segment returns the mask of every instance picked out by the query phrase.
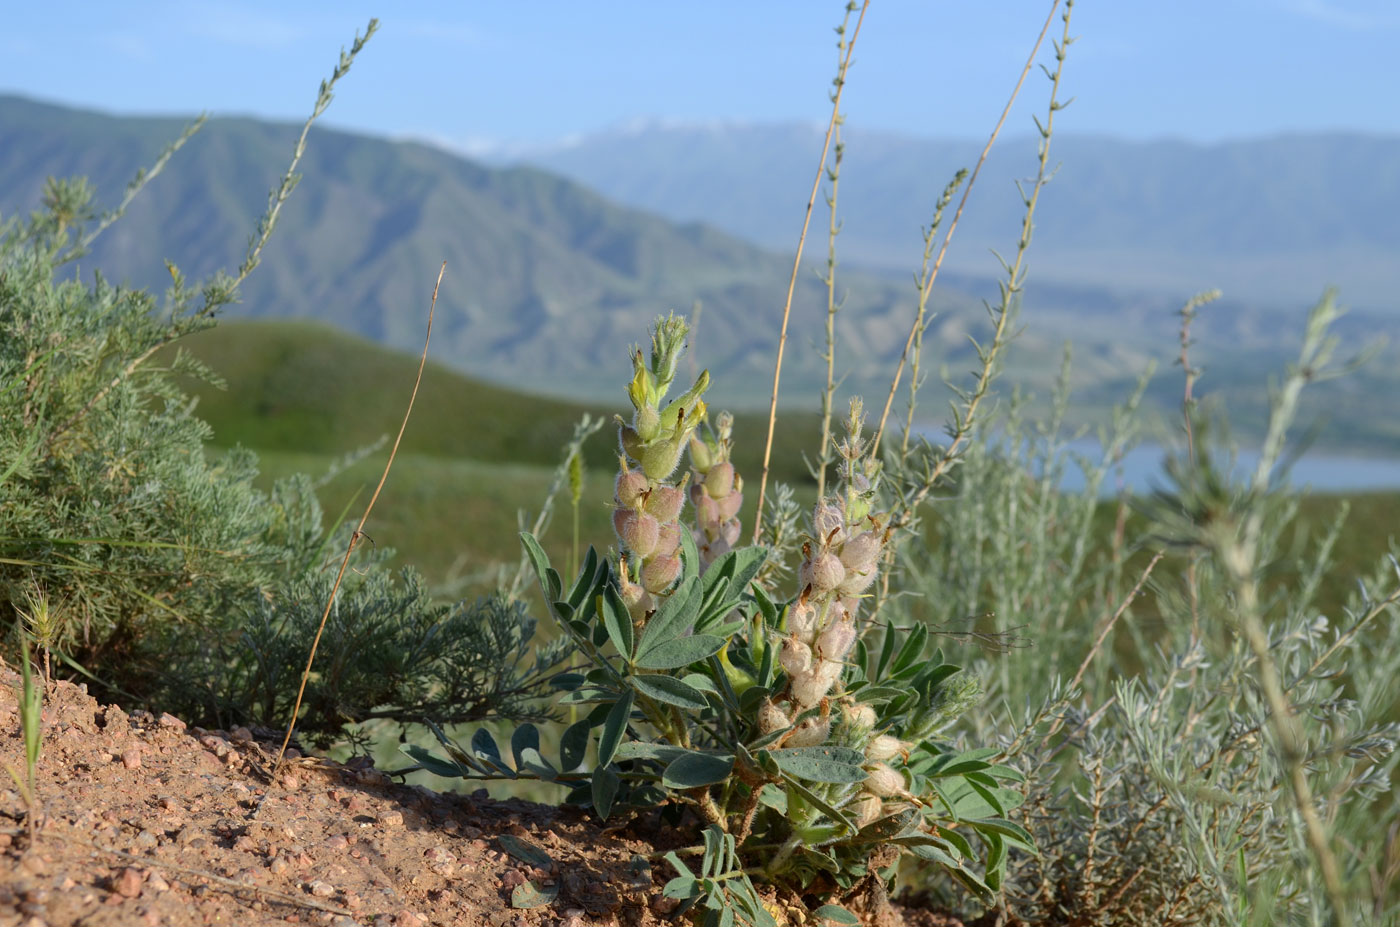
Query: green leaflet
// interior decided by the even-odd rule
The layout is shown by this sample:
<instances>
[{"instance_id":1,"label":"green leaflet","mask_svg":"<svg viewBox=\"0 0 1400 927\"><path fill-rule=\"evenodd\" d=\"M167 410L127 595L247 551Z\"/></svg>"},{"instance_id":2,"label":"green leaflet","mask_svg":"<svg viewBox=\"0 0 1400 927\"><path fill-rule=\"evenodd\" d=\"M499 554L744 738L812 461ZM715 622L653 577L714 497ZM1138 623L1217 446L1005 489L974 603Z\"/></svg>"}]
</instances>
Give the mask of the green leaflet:
<instances>
[{"instance_id":1,"label":"green leaflet","mask_svg":"<svg viewBox=\"0 0 1400 927\"><path fill-rule=\"evenodd\" d=\"M698 577L690 576L671 594L648 622L636 647L636 659L641 660L660 644L679 638L692 628L698 615L701 602Z\"/></svg>"},{"instance_id":2,"label":"green leaflet","mask_svg":"<svg viewBox=\"0 0 1400 927\"><path fill-rule=\"evenodd\" d=\"M613 706L604 722L598 743L598 766L604 767L611 763L625 732L630 717L634 696L630 690L623 693Z\"/></svg>"},{"instance_id":3,"label":"green leaflet","mask_svg":"<svg viewBox=\"0 0 1400 927\"><path fill-rule=\"evenodd\" d=\"M780 770L791 776L813 782L830 783L855 783L864 781L867 775L862 766L865 757L857 751L838 747L802 747L774 749L767 751Z\"/></svg>"},{"instance_id":4,"label":"green leaflet","mask_svg":"<svg viewBox=\"0 0 1400 927\"><path fill-rule=\"evenodd\" d=\"M717 755L688 750L670 763L666 768L663 774L662 782L666 787L684 789L703 787L724 781L733 771L734 757L730 755Z\"/></svg>"},{"instance_id":5,"label":"green leaflet","mask_svg":"<svg viewBox=\"0 0 1400 927\"><path fill-rule=\"evenodd\" d=\"M708 702L700 691L673 677L662 675L638 675L627 678L627 682L638 692L657 701L687 709L700 710L708 707Z\"/></svg>"},{"instance_id":6,"label":"green leaflet","mask_svg":"<svg viewBox=\"0 0 1400 927\"><path fill-rule=\"evenodd\" d=\"M704 660L721 650L725 643L723 638L702 634L697 634L660 643L638 658L635 665L641 669L664 670L683 668Z\"/></svg>"}]
</instances>

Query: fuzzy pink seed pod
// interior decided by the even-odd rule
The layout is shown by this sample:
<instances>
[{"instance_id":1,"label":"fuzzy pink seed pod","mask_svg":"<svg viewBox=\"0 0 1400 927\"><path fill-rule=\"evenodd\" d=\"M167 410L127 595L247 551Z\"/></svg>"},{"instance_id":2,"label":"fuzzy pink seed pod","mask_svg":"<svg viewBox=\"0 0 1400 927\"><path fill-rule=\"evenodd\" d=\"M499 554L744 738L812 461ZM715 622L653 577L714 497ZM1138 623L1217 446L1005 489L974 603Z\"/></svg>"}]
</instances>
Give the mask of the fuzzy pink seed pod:
<instances>
[{"instance_id":1,"label":"fuzzy pink seed pod","mask_svg":"<svg viewBox=\"0 0 1400 927\"><path fill-rule=\"evenodd\" d=\"M664 486L656 486L647 497L645 504L645 510L663 523L675 521L679 515L685 499L685 493L680 487Z\"/></svg>"},{"instance_id":2,"label":"fuzzy pink seed pod","mask_svg":"<svg viewBox=\"0 0 1400 927\"><path fill-rule=\"evenodd\" d=\"M871 793L882 798L888 798L906 793L906 784L902 774L884 763L877 763L866 767L868 774L864 784L865 789Z\"/></svg>"},{"instance_id":3,"label":"fuzzy pink seed pod","mask_svg":"<svg viewBox=\"0 0 1400 927\"><path fill-rule=\"evenodd\" d=\"M804 747L819 746L826 741L830 733L831 724L829 719L807 718L798 724L794 731L785 740L783 745L787 747Z\"/></svg>"},{"instance_id":4,"label":"fuzzy pink seed pod","mask_svg":"<svg viewBox=\"0 0 1400 927\"><path fill-rule=\"evenodd\" d=\"M712 541L697 542L697 546L700 550L704 563L712 563L730 551L731 547L723 538Z\"/></svg>"},{"instance_id":5,"label":"fuzzy pink seed pod","mask_svg":"<svg viewBox=\"0 0 1400 927\"><path fill-rule=\"evenodd\" d=\"M742 506L743 500L743 494L732 490L729 494L717 500L717 506L719 514L721 520L727 520L735 517Z\"/></svg>"},{"instance_id":6,"label":"fuzzy pink seed pod","mask_svg":"<svg viewBox=\"0 0 1400 927\"><path fill-rule=\"evenodd\" d=\"M890 759L904 751L904 744L899 738L888 734L883 734L871 739L865 747L865 757L872 762L880 762Z\"/></svg>"},{"instance_id":7,"label":"fuzzy pink seed pod","mask_svg":"<svg viewBox=\"0 0 1400 927\"><path fill-rule=\"evenodd\" d=\"M663 524L659 527L657 544L652 553L652 557L666 557L674 554L680 543L681 526L674 522Z\"/></svg>"},{"instance_id":8,"label":"fuzzy pink seed pod","mask_svg":"<svg viewBox=\"0 0 1400 927\"><path fill-rule=\"evenodd\" d=\"M828 543L839 544L844 540L846 532L845 516L841 508L828 499L817 503L814 509L812 519L814 538L818 543L824 545Z\"/></svg>"},{"instance_id":9,"label":"fuzzy pink seed pod","mask_svg":"<svg viewBox=\"0 0 1400 927\"><path fill-rule=\"evenodd\" d=\"M731 549L738 541L741 530L740 522L736 519L731 519L721 524L720 533L720 537Z\"/></svg>"},{"instance_id":10,"label":"fuzzy pink seed pod","mask_svg":"<svg viewBox=\"0 0 1400 927\"><path fill-rule=\"evenodd\" d=\"M817 651L824 660L835 661L843 660L853 645L857 636L857 632L853 621L847 617L833 623L820 633L817 644Z\"/></svg>"},{"instance_id":11,"label":"fuzzy pink seed pod","mask_svg":"<svg viewBox=\"0 0 1400 927\"><path fill-rule=\"evenodd\" d=\"M790 726L791 722L787 714L770 700L766 699L760 704L757 714L757 722L759 733L765 735Z\"/></svg>"},{"instance_id":12,"label":"fuzzy pink seed pod","mask_svg":"<svg viewBox=\"0 0 1400 927\"><path fill-rule=\"evenodd\" d=\"M719 516L718 507L714 499L705 494L702 489L699 499L695 501L696 517L697 524L706 527L717 524L722 521Z\"/></svg>"},{"instance_id":13,"label":"fuzzy pink seed pod","mask_svg":"<svg viewBox=\"0 0 1400 927\"><path fill-rule=\"evenodd\" d=\"M814 594L820 596L835 590L845 578L845 571L839 559L831 552L823 552L804 560L799 569L798 582L801 587L810 586Z\"/></svg>"},{"instance_id":14,"label":"fuzzy pink seed pod","mask_svg":"<svg viewBox=\"0 0 1400 927\"><path fill-rule=\"evenodd\" d=\"M840 559L847 570L863 570L873 568L878 562L883 546L882 534L872 531L868 531L846 541L840 552Z\"/></svg>"},{"instance_id":15,"label":"fuzzy pink seed pod","mask_svg":"<svg viewBox=\"0 0 1400 927\"><path fill-rule=\"evenodd\" d=\"M792 698L801 708L806 709L816 706L831 690L841 673L842 664L819 662L806 673L793 679L791 685Z\"/></svg>"},{"instance_id":16,"label":"fuzzy pink seed pod","mask_svg":"<svg viewBox=\"0 0 1400 927\"><path fill-rule=\"evenodd\" d=\"M794 677L805 674L811 669L813 657L811 647L794 636L790 636L783 639L780 646L779 661L785 672Z\"/></svg>"},{"instance_id":17,"label":"fuzzy pink seed pod","mask_svg":"<svg viewBox=\"0 0 1400 927\"><path fill-rule=\"evenodd\" d=\"M645 563L641 572L642 584L647 591L654 594L661 594L668 590L680 576L682 565L678 556L672 555L661 557L657 557Z\"/></svg>"},{"instance_id":18,"label":"fuzzy pink seed pod","mask_svg":"<svg viewBox=\"0 0 1400 927\"><path fill-rule=\"evenodd\" d=\"M804 600L800 600L792 605L788 610L785 627L788 632L799 640L809 644L814 642L818 617L816 609L808 602Z\"/></svg>"},{"instance_id":19,"label":"fuzzy pink seed pod","mask_svg":"<svg viewBox=\"0 0 1400 927\"><path fill-rule=\"evenodd\" d=\"M878 796L867 792L854 801L847 816L854 816L858 828L863 828L876 821L882 816L883 808L883 800Z\"/></svg>"},{"instance_id":20,"label":"fuzzy pink seed pod","mask_svg":"<svg viewBox=\"0 0 1400 927\"><path fill-rule=\"evenodd\" d=\"M659 524L653 516L627 509L618 509L614 515L614 526L623 545L636 556L643 559L651 555L655 549L659 539Z\"/></svg>"},{"instance_id":21,"label":"fuzzy pink seed pod","mask_svg":"<svg viewBox=\"0 0 1400 927\"><path fill-rule=\"evenodd\" d=\"M623 470L618 475L615 486L615 496L618 503L625 507L636 507L642 495L648 488L649 482L639 469Z\"/></svg>"},{"instance_id":22,"label":"fuzzy pink seed pod","mask_svg":"<svg viewBox=\"0 0 1400 927\"><path fill-rule=\"evenodd\" d=\"M641 585L631 582L624 570L619 580L620 595L628 609L629 615L634 621L638 621L645 617L646 613L654 609L654 599Z\"/></svg>"},{"instance_id":23,"label":"fuzzy pink seed pod","mask_svg":"<svg viewBox=\"0 0 1400 927\"><path fill-rule=\"evenodd\" d=\"M705 487L712 496L718 499L728 496L733 489L734 477L734 467L729 461L722 461L713 465L705 476Z\"/></svg>"}]
</instances>

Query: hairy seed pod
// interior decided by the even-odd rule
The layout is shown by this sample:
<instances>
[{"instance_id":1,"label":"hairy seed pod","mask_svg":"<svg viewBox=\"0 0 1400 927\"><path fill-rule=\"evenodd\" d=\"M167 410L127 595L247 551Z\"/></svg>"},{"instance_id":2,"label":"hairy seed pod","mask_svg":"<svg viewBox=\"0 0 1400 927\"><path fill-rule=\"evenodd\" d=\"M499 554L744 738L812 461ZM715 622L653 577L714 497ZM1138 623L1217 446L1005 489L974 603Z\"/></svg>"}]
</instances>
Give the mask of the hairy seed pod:
<instances>
[{"instance_id":1,"label":"hairy seed pod","mask_svg":"<svg viewBox=\"0 0 1400 927\"><path fill-rule=\"evenodd\" d=\"M841 673L843 666L838 663L818 662L806 673L792 679L791 689L793 699L803 710L816 706L831 690Z\"/></svg>"},{"instance_id":2,"label":"hairy seed pod","mask_svg":"<svg viewBox=\"0 0 1400 927\"><path fill-rule=\"evenodd\" d=\"M627 570L620 571L619 582L619 589L621 597L629 612L629 616L635 621L640 621L646 614L654 608L654 598L640 585L632 582L627 576Z\"/></svg>"},{"instance_id":3,"label":"hairy seed pod","mask_svg":"<svg viewBox=\"0 0 1400 927\"><path fill-rule=\"evenodd\" d=\"M663 486L655 486L646 498L645 507L646 511L654 516L661 522L674 522L679 515L684 502L685 494L681 487Z\"/></svg>"},{"instance_id":4,"label":"hairy seed pod","mask_svg":"<svg viewBox=\"0 0 1400 927\"><path fill-rule=\"evenodd\" d=\"M729 552L731 548L730 544L722 539L711 540L697 540L697 546L700 550L706 564L712 563Z\"/></svg>"},{"instance_id":5,"label":"hairy seed pod","mask_svg":"<svg viewBox=\"0 0 1400 927\"><path fill-rule=\"evenodd\" d=\"M793 732L784 740L784 746L791 747L804 747L819 746L826 741L830 733L831 724L829 719L813 718L807 718L799 723Z\"/></svg>"},{"instance_id":6,"label":"hairy seed pod","mask_svg":"<svg viewBox=\"0 0 1400 927\"><path fill-rule=\"evenodd\" d=\"M878 574L877 568L873 565L864 570L847 569L846 575L837 588L838 594L842 596L858 596L871 586Z\"/></svg>"},{"instance_id":7,"label":"hairy seed pod","mask_svg":"<svg viewBox=\"0 0 1400 927\"><path fill-rule=\"evenodd\" d=\"M728 496L733 489L734 477L734 467L729 461L722 461L713 465L705 476L705 487L712 496L718 499Z\"/></svg>"},{"instance_id":8,"label":"hairy seed pod","mask_svg":"<svg viewBox=\"0 0 1400 927\"><path fill-rule=\"evenodd\" d=\"M703 474L709 471L714 463L714 453L707 443L697 435L691 435L689 446L692 464L695 470Z\"/></svg>"},{"instance_id":9,"label":"hairy seed pod","mask_svg":"<svg viewBox=\"0 0 1400 927\"><path fill-rule=\"evenodd\" d=\"M638 469L631 469L619 472L615 486L615 498L620 505L627 507L636 507L641 497L647 490L649 483L644 474Z\"/></svg>"},{"instance_id":10,"label":"hairy seed pod","mask_svg":"<svg viewBox=\"0 0 1400 927\"><path fill-rule=\"evenodd\" d=\"M624 453L634 460L640 460L644 449L644 443L641 437L633 427L624 424L619 427L620 444Z\"/></svg>"},{"instance_id":11,"label":"hairy seed pod","mask_svg":"<svg viewBox=\"0 0 1400 927\"><path fill-rule=\"evenodd\" d=\"M904 744L899 738L888 734L883 734L870 739L865 748L865 757L872 762L882 762L900 754L904 749Z\"/></svg>"},{"instance_id":12,"label":"hairy seed pod","mask_svg":"<svg viewBox=\"0 0 1400 927\"><path fill-rule=\"evenodd\" d=\"M868 531L846 541L840 552L840 559L848 571L871 569L877 564L883 547L882 534L872 531Z\"/></svg>"},{"instance_id":13,"label":"hairy seed pod","mask_svg":"<svg viewBox=\"0 0 1400 927\"><path fill-rule=\"evenodd\" d=\"M674 554L679 545L682 527L677 523L671 522L660 525L657 543L652 553L652 557L666 557Z\"/></svg>"},{"instance_id":14,"label":"hairy seed pod","mask_svg":"<svg viewBox=\"0 0 1400 927\"><path fill-rule=\"evenodd\" d=\"M617 509L614 514L614 526L619 538L627 549L640 558L646 558L654 552L659 539L659 525L655 518L648 514L628 509Z\"/></svg>"},{"instance_id":15,"label":"hairy seed pod","mask_svg":"<svg viewBox=\"0 0 1400 927\"><path fill-rule=\"evenodd\" d=\"M883 808L883 801L879 796L866 792L854 801L848 815L854 817L858 828L863 828L877 820L882 816Z\"/></svg>"},{"instance_id":16,"label":"hairy seed pod","mask_svg":"<svg viewBox=\"0 0 1400 927\"><path fill-rule=\"evenodd\" d=\"M817 503L813 511L812 520L814 539L820 544L839 544L844 540L846 532L846 523L844 514L841 508L828 499Z\"/></svg>"},{"instance_id":17,"label":"hairy seed pod","mask_svg":"<svg viewBox=\"0 0 1400 927\"><path fill-rule=\"evenodd\" d=\"M743 503L743 493L732 491L717 501L717 508L721 520L731 519L736 516Z\"/></svg>"},{"instance_id":18,"label":"hairy seed pod","mask_svg":"<svg viewBox=\"0 0 1400 927\"><path fill-rule=\"evenodd\" d=\"M643 441L649 442L655 438L660 431L661 422L659 411L655 407L644 406L636 410L633 423L635 429Z\"/></svg>"},{"instance_id":19,"label":"hairy seed pod","mask_svg":"<svg viewBox=\"0 0 1400 927\"><path fill-rule=\"evenodd\" d=\"M714 525L720 522L718 507L714 499L709 496L701 489L698 500L694 500L696 512L696 522L703 527Z\"/></svg>"},{"instance_id":20,"label":"hairy seed pod","mask_svg":"<svg viewBox=\"0 0 1400 927\"><path fill-rule=\"evenodd\" d=\"M740 522L736 519L730 519L722 524L720 530L720 537L731 549L738 541L741 530Z\"/></svg>"},{"instance_id":21,"label":"hairy seed pod","mask_svg":"<svg viewBox=\"0 0 1400 927\"><path fill-rule=\"evenodd\" d=\"M857 632L853 621L846 616L832 623L818 637L817 650L823 659L833 661L843 660L855 642Z\"/></svg>"},{"instance_id":22,"label":"hairy seed pod","mask_svg":"<svg viewBox=\"0 0 1400 927\"><path fill-rule=\"evenodd\" d=\"M797 639L809 644L814 642L818 617L816 609L807 600L799 600L788 609L785 625L786 630Z\"/></svg>"},{"instance_id":23,"label":"hairy seed pod","mask_svg":"<svg viewBox=\"0 0 1400 927\"><path fill-rule=\"evenodd\" d=\"M868 773L864 786L867 791L882 798L889 798L906 793L906 785L904 777L900 772L883 763L876 763L866 767Z\"/></svg>"},{"instance_id":24,"label":"hairy seed pod","mask_svg":"<svg viewBox=\"0 0 1400 927\"><path fill-rule=\"evenodd\" d=\"M846 723L852 729L858 732L864 732L873 729L878 722L877 716L873 707L865 703L849 702L842 706Z\"/></svg>"},{"instance_id":25,"label":"hairy seed pod","mask_svg":"<svg viewBox=\"0 0 1400 927\"><path fill-rule=\"evenodd\" d=\"M765 735L790 726L791 721L787 714L770 700L764 699L759 706L757 714L757 722L759 733Z\"/></svg>"},{"instance_id":26,"label":"hairy seed pod","mask_svg":"<svg viewBox=\"0 0 1400 927\"><path fill-rule=\"evenodd\" d=\"M811 669L813 657L811 648L795 636L790 636L783 639L780 646L779 661L785 672L794 677L805 674Z\"/></svg>"},{"instance_id":27,"label":"hairy seed pod","mask_svg":"<svg viewBox=\"0 0 1400 927\"><path fill-rule=\"evenodd\" d=\"M640 459L643 471L651 480L660 481L667 479L673 472L678 464L682 448L679 442L672 440L658 440L645 448Z\"/></svg>"},{"instance_id":28,"label":"hairy seed pod","mask_svg":"<svg viewBox=\"0 0 1400 927\"><path fill-rule=\"evenodd\" d=\"M810 586L814 594L820 596L835 590L845 578L845 571L839 559L829 552L822 552L803 561L799 568L798 579L799 586Z\"/></svg>"},{"instance_id":29,"label":"hairy seed pod","mask_svg":"<svg viewBox=\"0 0 1400 927\"><path fill-rule=\"evenodd\" d=\"M680 576L682 565L678 556L672 555L661 557L657 557L645 563L641 572L642 584L647 591L654 594L661 594L668 590Z\"/></svg>"}]
</instances>

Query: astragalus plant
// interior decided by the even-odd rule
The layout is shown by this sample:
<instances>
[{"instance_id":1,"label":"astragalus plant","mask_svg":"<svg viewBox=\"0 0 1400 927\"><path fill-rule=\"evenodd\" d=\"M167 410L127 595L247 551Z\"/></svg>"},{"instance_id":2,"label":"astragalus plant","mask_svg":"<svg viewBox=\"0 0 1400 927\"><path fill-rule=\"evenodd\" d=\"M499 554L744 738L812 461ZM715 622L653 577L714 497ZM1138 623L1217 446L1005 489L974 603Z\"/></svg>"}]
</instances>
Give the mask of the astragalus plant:
<instances>
[{"instance_id":1,"label":"astragalus plant","mask_svg":"<svg viewBox=\"0 0 1400 927\"><path fill-rule=\"evenodd\" d=\"M605 557L590 549L581 573L567 586L529 533L521 536L552 614L585 665L558 680L562 702L588 712L562 734L556 760L541 753L539 733L531 724L515 729L508 760L484 729L463 747L443 737L451 762L411 746L405 750L431 771L473 778L532 778L572 786L570 798L604 817L651 810L704 839L664 854L677 873L665 893L702 912L705 923L773 923L775 916L853 921L846 907L877 905L905 854L931 861L988 902L1000 887L1009 847L1031 848L1028 833L1006 817L1021 796L1006 785L1020 775L987 761L993 749L958 751L939 738L944 728L977 698L978 685L941 657L923 626L901 630L860 615L883 563L889 518L879 507L881 470L862 437L860 406L854 403L841 444L837 489L813 506L796 578L783 586L756 582L770 551L737 543L740 481L728 460L728 419L703 437L705 374L675 401L666 398L688 332L682 319L658 320L649 364L635 351L631 421L618 421L622 460L615 493L616 554ZM675 477L688 446L692 471Z\"/></svg>"}]
</instances>

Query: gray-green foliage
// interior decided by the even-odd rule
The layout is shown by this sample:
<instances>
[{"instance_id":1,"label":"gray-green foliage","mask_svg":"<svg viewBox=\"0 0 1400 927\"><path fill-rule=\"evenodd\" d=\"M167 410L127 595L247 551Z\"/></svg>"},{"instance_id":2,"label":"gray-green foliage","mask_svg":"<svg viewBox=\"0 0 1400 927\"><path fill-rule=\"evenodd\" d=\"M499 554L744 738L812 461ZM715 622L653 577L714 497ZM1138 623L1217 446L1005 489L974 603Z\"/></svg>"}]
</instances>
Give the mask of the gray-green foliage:
<instances>
[{"instance_id":1,"label":"gray-green foliage","mask_svg":"<svg viewBox=\"0 0 1400 927\"><path fill-rule=\"evenodd\" d=\"M1300 547L1296 533L1297 493L1287 486L1283 439L1302 385L1329 372L1326 327L1334 313L1328 298L1310 321L1301 361L1280 384L1263 464L1243 480L1223 465L1205 412L1189 408L1189 448L1169 462L1172 484L1126 519L1095 517L1095 508L1121 505L1096 499L1118 450L1135 437L1125 408L1081 494L1058 491L1059 471L1074 464L1055 423L1031 428L1012 411L985 431L964 459L957 489L934 507L934 544L911 551L905 567L921 592L920 615L948 633L963 632L967 615L994 615L996 631L1014 631L1024 645L975 657L972 665L1005 713L965 715L976 740L1001 739L1004 758L1029 776L1029 798L1016 814L1036 837L1041 856L1013 854L1000 911L1007 923L1162 924L1381 923L1397 914L1394 778L1399 655L1376 644L1394 635L1399 574L1382 550L1342 616L1321 616L1313 603L1343 521ZM1293 771L1295 762L1340 875L1340 894L1329 888L1316 841L1310 840ZM1288 708L1282 716L1273 709L1265 678L1272 670ZM1263 636L1253 646L1246 624L1253 615ZM1292 718L1298 730L1279 729L1278 718Z\"/></svg>"},{"instance_id":2,"label":"gray-green foliage","mask_svg":"<svg viewBox=\"0 0 1400 927\"><path fill-rule=\"evenodd\" d=\"M338 523L326 526L310 480L299 476L259 490L257 456L243 448L215 455L206 446L211 434L177 384L176 375L214 376L183 353L165 366L154 361L158 349L210 324L257 264L296 177L307 136L303 132L237 272L192 285L173 265L164 298L111 282L82 263L89 247L168 157L138 175L121 207L99 216L85 181L49 181L42 211L0 224L0 628L33 624L35 595L45 602L41 645L69 669L90 675L119 693L207 723L287 724L299 674L330 591L329 560L344 550L350 532ZM446 722L488 716L541 717L528 702L556 652L525 657L533 626L518 603L500 599L451 605L432 602L412 572L395 579L382 566L383 556L358 556L352 577L337 596L299 727L321 740L335 735L348 723L382 717L405 722L432 716ZM318 93L312 121L322 112L365 39L358 38Z\"/></svg>"}]
</instances>

